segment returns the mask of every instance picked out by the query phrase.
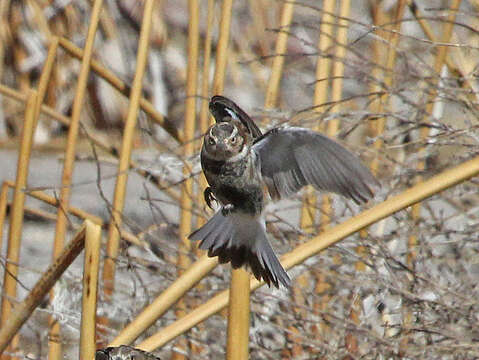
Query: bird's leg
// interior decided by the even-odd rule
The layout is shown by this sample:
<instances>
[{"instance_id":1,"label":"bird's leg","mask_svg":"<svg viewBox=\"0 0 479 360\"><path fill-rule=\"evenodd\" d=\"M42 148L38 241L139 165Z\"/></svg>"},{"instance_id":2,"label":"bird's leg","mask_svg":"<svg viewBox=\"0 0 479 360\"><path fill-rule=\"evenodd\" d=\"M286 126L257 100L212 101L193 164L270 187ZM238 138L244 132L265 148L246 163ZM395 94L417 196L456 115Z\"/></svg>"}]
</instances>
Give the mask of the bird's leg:
<instances>
[{"instance_id":1,"label":"bird's leg","mask_svg":"<svg viewBox=\"0 0 479 360\"><path fill-rule=\"evenodd\" d=\"M224 217L225 216L226 216L233 212L235 208L233 204L227 204L223 206L221 210Z\"/></svg>"},{"instance_id":2,"label":"bird's leg","mask_svg":"<svg viewBox=\"0 0 479 360\"><path fill-rule=\"evenodd\" d=\"M204 198L206 203L210 209L213 209L212 205L212 201L218 202L217 201L210 186L208 187L204 190Z\"/></svg>"}]
</instances>

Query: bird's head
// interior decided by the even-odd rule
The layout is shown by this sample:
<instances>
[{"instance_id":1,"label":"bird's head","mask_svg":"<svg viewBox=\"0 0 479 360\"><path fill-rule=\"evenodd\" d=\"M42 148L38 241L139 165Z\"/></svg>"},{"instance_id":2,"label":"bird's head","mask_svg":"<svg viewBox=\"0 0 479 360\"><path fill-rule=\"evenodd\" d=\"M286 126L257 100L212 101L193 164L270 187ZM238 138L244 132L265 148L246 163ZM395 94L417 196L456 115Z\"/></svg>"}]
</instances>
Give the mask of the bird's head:
<instances>
[{"instance_id":1,"label":"bird's head","mask_svg":"<svg viewBox=\"0 0 479 360\"><path fill-rule=\"evenodd\" d=\"M246 138L242 131L242 127L237 126L234 121L230 122L222 122L212 125L204 137L204 142L203 149L207 156L218 161L236 161L247 155L247 147Z\"/></svg>"}]
</instances>

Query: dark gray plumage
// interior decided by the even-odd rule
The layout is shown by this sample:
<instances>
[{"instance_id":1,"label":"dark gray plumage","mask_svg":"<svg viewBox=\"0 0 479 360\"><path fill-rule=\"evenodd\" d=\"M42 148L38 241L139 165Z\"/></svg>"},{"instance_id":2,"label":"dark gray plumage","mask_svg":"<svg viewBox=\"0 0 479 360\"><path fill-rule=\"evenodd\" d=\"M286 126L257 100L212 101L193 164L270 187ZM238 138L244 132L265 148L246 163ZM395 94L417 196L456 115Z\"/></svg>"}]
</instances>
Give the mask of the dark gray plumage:
<instances>
[{"instance_id":1,"label":"dark gray plumage","mask_svg":"<svg viewBox=\"0 0 479 360\"><path fill-rule=\"evenodd\" d=\"M210 109L217 123L211 127L205 135L201 156L202 167L210 187L205 190L205 199L209 206L213 199L219 201L221 208L206 224L191 234L189 238L194 241L200 241L199 247L208 251L210 257L218 256L220 263L231 262L233 267L248 266L257 279L278 287L280 283L288 287L291 281L276 256L267 239L265 221L263 212L266 194L265 188L274 201L292 195L308 184L313 185L316 189L334 192L351 199L359 204L365 202L373 197L372 187L380 185L367 168L363 166L358 158L336 142L323 135L307 129L295 127L275 128L263 135L252 119L231 100L220 96L214 96L210 102Z\"/></svg>"}]
</instances>

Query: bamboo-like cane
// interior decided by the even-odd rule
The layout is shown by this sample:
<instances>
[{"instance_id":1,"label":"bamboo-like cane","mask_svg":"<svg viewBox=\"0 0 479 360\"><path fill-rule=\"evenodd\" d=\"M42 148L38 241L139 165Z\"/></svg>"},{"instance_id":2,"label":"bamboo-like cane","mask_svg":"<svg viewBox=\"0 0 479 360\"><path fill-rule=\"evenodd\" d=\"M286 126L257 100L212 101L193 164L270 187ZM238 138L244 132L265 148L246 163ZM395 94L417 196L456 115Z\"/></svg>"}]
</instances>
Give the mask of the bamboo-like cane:
<instances>
[{"instance_id":1,"label":"bamboo-like cane","mask_svg":"<svg viewBox=\"0 0 479 360\"><path fill-rule=\"evenodd\" d=\"M24 190L27 184L28 169L30 161L35 121L35 109L38 98L36 91L32 90L29 94L26 107L25 118L21 135L20 148L18 153L16 181L15 182L8 237L7 259L4 274L0 320L0 327L4 327L11 315L14 305L11 301L16 298L18 266L20 256L22 227L24 214L25 194ZM10 349L13 349L17 344L17 339L12 341Z\"/></svg>"},{"instance_id":2,"label":"bamboo-like cane","mask_svg":"<svg viewBox=\"0 0 479 360\"><path fill-rule=\"evenodd\" d=\"M34 190L36 191L31 191L25 192L26 194L44 202L55 207L59 207L60 203L58 199L54 197L50 196L39 190ZM69 209L70 213L84 220L89 220L97 224L101 225L103 222L101 218L97 216L91 214L79 208L72 207ZM5 181L4 184L9 187L14 187L15 185L10 181Z\"/></svg>"},{"instance_id":3,"label":"bamboo-like cane","mask_svg":"<svg viewBox=\"0 0 479 360\"><path fill-rule=\"evenodd\" d=\"M8 195L9 185L4 182L3 181L0 191L0 249L4 248L3 247L3 229L5 221L8 202Z\"/></svg>"},{"instance_id":4,"label":"bamboo-like cane","mask_svg":"<svg viewBox=\"0 0 479 360\"><path fill-rule=\"evenodd\" d=\"M126 326L108 346L119 346L122 344L130 344L134 341L173 305L189 290L207 274L213 270L218 264L217 258L211 258L206 255L204 255L193 264L174 282L136 317L127 327Z\"/></svg>"},{"instance_id":5,"label":"bamboo-like cane","mask_svg":"<svg viewBox=\"0 0 479 360\"><path fill-rule=\"evenodd\" d=\"M214 10L215 0L208 0L206 26L206 33L204 38L203 55L203 62L201 88L201 102L199 118L199 128L200 134L204 134L207 130L210 124L209 107L209 92L210 76L211 54L214 16ZM196 192L196 204L204 204L203 190L208 186L206 179L203 173L199 175ZM203 346L196 343L191 343L191 347L192 357L203 352ZM205 218L197 216L196 219L196 227L198 228L206 222ZM193 247L197 258L202 254L202 250L197 247ZM204 289L204 285L200 284L197 287L199 291ZM196 150L199 152L202 145L200 141Z\"/></svg>"},{"instance_id":6,"label":"bamboo-like cane","mask_svg":"<svg viewBox=\"0 0 479 360\"><path fill-rule=\"evenodd\" d=\"M436 43L437 41L436 37L427 20L423 18L422 14L421 14L419 6L417 5L416 1L412 0L407 0L408 5L410 10L423 31L430 41ZM455 72L459 70L458 69L450 58L447 54L444 61L448 67L451 72ZM463 74L465 82L466 81L469 83L468 77Z\"/></svg>"},{"instance_id":7,"label":"bamboo-like cane","mask_svg":"<svg viewBox=\"0 0 479 360\"><path fill-rule=\"evenodd\" d=\"M16 101L25 103L27 100L27 95L2 84L0 84L0 94L8 97ZM41 112L66 125L70 124L69 123L69 119L52 108L46 105L41 105Z\"/></svg>"},{"instance_id":8,"label":"bamboo-like cane","mask_svg":"<svg viewBox=\"0 0 479 360\"><path fill-rule=\"evenodd\" d=\"M119 251L120 231L122 224L122 214L124 206L130 161L137 120L142 89L143 77L145 72L147 59L152 20L153 9L155 0L149 0L144 3L143 15L143 19L141 27L137 54L135 74L133 81L127 116L124 127L121 150L114 193L114 197L111 212L111 220L109 226L106 252L107 256L104 263L104 267L102 279L103 283L105 300L110 302L113 295L114 289L114 281L116 266L116 260ZM101 321L104 326L108 322L108 318L102 318Z\"/></svg>"},{"instance_id":9,"label":"bamboo-like cane","mask_svg":"<svg viewBox=\"0 0 479 360\"><path fill-rule=\"evenodd\" d=\"M303 262L328 247L338 242L348 236L382 219L451 187L467 180L479 174L479 155L471 160L465 162L460 165L445 171L404 191L332 228L330 228L319 234L311 240L299 246L281 257L283 268L288 269ZM230 291L226 290L218 294L204 304L200 306L184 317L164 328L138 345L138 348L148 351L152 351L160 347L222 309L227 305ZM265 284L252 278L250 282L250 289L254 290Z\"/></svg>"},{"instance_id":10,"label":"bamboo-like cane","mask_svg":"<svg viewBox=\"0 0 479 360\"><path fill-rule=\"evenodd\" d=\"M209 81L211 57L211 48L213 28L214 10L214 0L208 0L207 25L204 47L203 51L204 55L202 74L201 95L201 103L199 121L199 129L201 134L205 133L211 123L209 113ZM199 204L204 203L203 189L207 187L207 181L202 173L199 178L197 197L197 203ZM204 224L204 220L198 216L196 225L199 227ZM200 249L197 249L197 253L199 253Z\"/></svg>"},{"instance_id":11,"label":"bamboo-like cane","mask_svg":"<svg viewBox=\"0 0 479 360\"><path fill-rule=\"evenodd\" d=\"M227 348L226 359L249 359L248 351L250 311L250 291L247 279L247 275L243 269L232 269L231 286L231 293L235 296L230 298L230 302L228 314L228 325ZM277 101L278 91L284 63L284 54L286 50L287 40L289 35L288 31L279 31L276 42L276 55L273 61L272 70L267 89L265 103L265 108L270 109L276 105ZM294 1L283 5L280 25L280 29L283 30L289 26L293 17Z\"/></svg>"},{"instance_id":12,"label":"bamboo-like cane","mask_svg":"<svg viewBox=\"0 0 479 360\"><path fill-rule=\"evenodd\" d=\"M189 19L188 34L188 57L185 110L184 137L189 141L185 142L183 155L185 160L189 159L194 154L195 148L195 144L191 141L194 137L196 124L196 111L198 67L199 37L199 7L198 0L188 0ZM190 175L191 168L186 161L182 171L186 179L181 190L179 236L181 241L179 245L177 263L179 277L190 264L190 260L187 254L191 249L191 243L187 237L191 233L192 217L193 179ZM177 305L176 315L178 318L186 315L186 304L182 298ZM174 352L172 358L176 360L185 359L184 355L178 352ZM186 341L181 341L176 347L186 350Z\"/></svg>"},{"instance_id":13,"label":"bamboo-like cane","mask_svg":"<svg viewBox=\"0 0 479 360\"><path fill-rule=\"evenodd\" d=\"M99 217L95 215L89 213L81 209L74 207L69 208L71 214L83 220L89 220L92 222L101 226L103 225L103 220ZM34 191L27 192L26 194L55 207L59 207L59 201L57 198L50 196L39 190ZM129 242L134 245L145 248L147 244L136 236L126 231L122 230L120 234L123 239ZM9 187L13 188L15 184L10 181L5 181L4 184Z\"/></svg>"},{"instance_id":14,"label":"bamboo-like cane","mask_svg":"<svg viewBox=\"0 0 479 360\"><path fill-rule=\"evenodd\" d=\"M150 181L155 185L161 187L165 194L169 196L172 200L179 201L179 196L177 192L170 188L164 183L152 174L146 170L137 165L136 162L130 159L130 167L136 169L137 173ZM107 152L114 157L118 157L121 151L115 146L107 142L100 137L96 136L93 131L89 131L87 129L86 133L87 138L96 146ZM68 127L70 126L70 119L51 108L45 105L41 105L41 111L47 115L58 121L62 124ZM20 102L26 102L26 96L19 92L6 86L0 84L0 93L13 99ZM84 129L88 128L88 126L84 125Z\"/></svg>"},{"instance_id":15,"label":"bamboo-like cane","mask_svg":"<svg viewBox=\"0 0 479 360\"><path fill-rule=\"evenodd\" d=\"M387 41L387 47L385 59L382 54L385 46L381 41L377 40L373 42L373 52L377 66L374 67L373 76L377 81L371 85L371 93L376 93L385 89L384 95L372 102L370 107L372 113L382 114L385 113L385 109L389 109L391 99L388 90L393 84L394 79L397 49L399 43L402 21L406 4L406 0L400 0L397 4L393 21L391 26L387 27L388 32L382 32L377 35L384 36ZM372 130L376 139L374 146L377 154L371 163L371 170L374 175L378 175L379 163L379 155L383 146L383 141L381 137L384 133L387 117L381 116L374 121ZM375 26L382 28L384 23L390 23L389 19L382 11L381 4L376 4L376 9L374 9L373 21ZM357 296L352 307L353 311L351 315L356 319L356 323L360 322L358 316L360 304L359 305L360 298ZM364 257L367 249L363 246L357 246L356 251L359 257ZM366 266L363 261L356 262L356 271L366 271ZM385 326L386 331L385 336L392 336L397 330L391 327ZM362 230L360 233L362 239L366 239L368 235L366 230ZM377 236L381 236L379 232L384 228L384 220L378 228ZM379 83L383 84L384 88L382 90ZM381 314L384 317L386 313Z\"/></svg>"},{"instance_id":16,"label":"bamboo-like cane","mask_svg":"<svg viewBox=\"0 0 479 360\"><path fill-rule=\"evenodd\" d=\"M151 102L142 97L140 99L140 107L147 114L158 124L162 127L176 140L180 142L183 141L183 134L177 129L175 125L157 111L156 110ZM123 81L116 76L112 71L107 69L95 60L91 60L91 66L92 70L125 96L129 97L132 89ZM80 59L84 56L84 51L83 51L68 40L64 38L60 38L59 43L61 47L73 56Z\"/></svg>"},{"instance_id":17,"label":"bamboo-like cane","mask_svg":"<svg viewBox=\"0 0 479 360\"><path fill-rule=\"evenodd\" d=\"M97 297L101 238L101 226L86 220L84 225L86 225L84 246L85 250L84 259L84 267L82 293L81 333L80 334L80 359L93 359L95 355L96 347L95 329L96 323Z\"/></svg>"},{"instance_id":18,"label":"bamboo-like cane","mask_svg":"<svg viewBox=\"0 0 479 360\"><path fill-rule=\"evenodd\" d=\"M2 354L20 328L25 323L37 306L43 302L45 296L51 289L63 273L81 252L84 246L84 241L86 229L85 223L70 242L43 274L28 295L22 302L15 306L14 310L0 329L0 354Z\"/></svg>"},{"instance_id":19,"label":"bamboo-like cane","mask_svg":"<svg viewBox=\"0 0 479 360\"><path fill-rule=\"evenodd\" d=\"M447 57L447 46L439 46L435 58L434 66L433 68L437 76L431 80L433 88L431 89L430 94L426 103L424 123L428 123L429 121L428 117L432 115L433 108L437 94L437 85L439 82L441 72ZM449 9L450 12L447 18L447 21L444 26L441 41L445 43L449 42L452 34L457 12L461 3L461 0L452 0ZM416 233L412 233L408 239L408 251L406 259L406 263L410 268L414 269L417 251L416 249L418 245L418 238ZM417 203L412 207L411 212L412 221L413 220L415 224L420 218L421 204ZM411 312L407 312L404 321L404 325L407 327L412 324L414 320L414 316ZM423 127L420 132L421 139L426 139L429 134L429 127ZM417 165L417 170L421 171L425 169L425 160L420 160ZM405 336L400 346L404 347L408 346L408 342L409 336ZM420 154L424 155L426 150L423 146L419 151ZM418 179L420 182L421 178L419 175Z\"/></svg>"},{"instance_id":20,"label":"bamboo-like cane","mask_svg":"<svg viewBox=\"0 0 479 360\"><path fill-rule=\"evenodd\" d=\"M60 193L60 206L57 215L57 220L55 232L53 255L54 260L61 253L63 246L67 225L67 215L69 210L69 206L74 165L76 146L80 121L80 115L84 105L85 94L90 68L96 31L103 2L102 0L95 0L93 5L91 17L85 44L85 48L72 107L72 113L65 152L65 156ZM50 325L49 356L49 360L60 360L62 356L61 351L60 332L60 325L51 317ZM53 290L50 294L50 299L53 300L54 296Z\"/></svg>"},{"instance_id":21,"label":"bamboo-like cane","mask_svg":"<svg viewBox=\"0 0 479 360\"><path fill-rule=\"evenodd\" d=\"M426 103L425 116L424 123L430 122L429 121L428 117L431 116L434 104L434 101L437 95L437 89L434 85L438 83L440 76L447 54L447 46L439 46L435 59L434 67L433 68L437 76L432 79L432 85L433 87ZM461 3L461 0L452 0L449 9L449 14L447 18L447 22L444 24L443 33L440 41L447 44L450 40L455 22L457 11ZM407 262L408 266L413 267L417 252L416 249L418 242L417 235L413 233L408 240L408 249ZM421 204L417 204L411 209L411 214L413 221L418 221L420 214ZM429 134L429 127L423 127L421 130L420 135L422 139L426 139ZM425 169L425 160L420 160L417 166L417 170L421 171ZM425 151L425 146L419 150L419 153L424 155Z\"/></svg>"},{"instance_id":22,"label":"bamboo-like cane","mask_svg":"<svg viewBox=\"0 0 479 360\"><path fill-rule=\"evenodd\" d=\"M230 33L231 15L233 0L223 0L222 5L221 16L219 28L219 37L217 45L215 68L215 72L214 76L212 90L213 88L213 94L221 94L223 93L228 51Z\"/></svg>"},{"instance_id":23,"label":"bamboo-like cane","mask_svg":"<svg viewBox=\"0 0 479 360\"><path fill-rule=\"evenodd\" d=\"M275 107L277 103L280 83L283 70L285 51L286 53L287 42L289 35L289 27L293 17L295 0L284 3L281 13L280 26L279 32L277 36L275 48L275 54L271 70L271 74L268 82L265 99L265 109L271 109Z\"/></svg>"},{"instance_id":24,"label":"bamboo-like cane","mask_svg":"<svg viewBox=\"0 0 479 360\"><path fill-rule=\"evenodd\" d=\"M328 102L330 80L329 79L331 68L331 58L327 56L331 49L334 29L333 25L335 20L333 15L335 10L336 4L336 0L325 0L323 4L323 13L321 19L320 31L318 43L319 54L316 67L316 81L313 102L314 108L318 111L320 105ZM303 204L301 212L300 225L304 232L312 232L315 224L317 197L314 189L309 187L306 191L303 200ZM315 303L315 307L323 307L329 303L329 298L324 291L332 286L325 281L325 277L320 275L316 277L316 291L320 296L320 301ZM319 328L315 327L315 329L320 329L320 335L327 339L327 333L329 328L326 322L321 321ZM315 125L314 131L324 130L324 126ZM297 302L297 297L294 298L295 302Z\"/></svg>"},{"instance_id":25,"label":"bamboo-like cane","mask_svg":"<svg viewBox=\"0 0 479 360\"><path fill-rule=\"evenodd\" d=\"M250 315L250 275L245 269L241 268L232 271L232 278L230 288L230 292L228 314L227 343L226 360L244 360L249 359L249 337Z\"/></svg>"}]
</instances>

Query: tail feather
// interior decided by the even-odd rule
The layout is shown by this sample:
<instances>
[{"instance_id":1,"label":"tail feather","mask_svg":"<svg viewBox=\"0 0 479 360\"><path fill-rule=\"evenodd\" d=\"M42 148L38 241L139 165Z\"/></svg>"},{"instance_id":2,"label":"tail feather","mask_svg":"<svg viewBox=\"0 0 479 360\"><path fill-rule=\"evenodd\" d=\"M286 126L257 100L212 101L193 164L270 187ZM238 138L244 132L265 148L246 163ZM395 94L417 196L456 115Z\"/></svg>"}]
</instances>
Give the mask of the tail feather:
<instances>
[{"instance_id":1,"label":"tail feather","mask_svg":"<svg viewBox=\"0 0 479 360\"><path fill-rule=\"evenodd\" d=\"M199 248L201 249L208 250L208 256L212 257L217 256L220 263L224 263L231 262L233 268L238 268L242 266L249 267L258 280L263 279L269 286L273 285L278 288L280 283L286 287L291 286L291 281L286 272L281 265L266 237L264 221L247 214L235 213L224 216L220 210L205 224L199 229L192 233L188 238L193 241L200 241Z\"/></svg>"}]
</instances>

